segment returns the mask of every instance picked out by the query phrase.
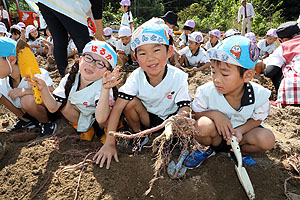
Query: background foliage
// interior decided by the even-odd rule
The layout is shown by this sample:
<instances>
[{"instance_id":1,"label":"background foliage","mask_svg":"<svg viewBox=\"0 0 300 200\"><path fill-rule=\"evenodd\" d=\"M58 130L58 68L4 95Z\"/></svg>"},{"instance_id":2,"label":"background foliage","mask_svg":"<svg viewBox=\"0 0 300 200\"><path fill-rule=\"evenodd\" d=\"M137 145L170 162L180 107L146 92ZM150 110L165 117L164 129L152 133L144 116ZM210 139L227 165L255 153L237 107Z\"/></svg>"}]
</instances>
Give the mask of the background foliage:
<instances>
[{"instance_id":1,"label":"background foliage","mask_svg":"<svg viewBox=\"0 0 300 200\"><path fill-rule=\"evenodd\" d=\"M193 19L196 23L196 29L205 32L216 28L222 31L226 31L230 28L238 28L237 17L238 10L241 5L239 0L203 0L199 1L191 0L131 0L131 10L135 20L134 25L135 27L155 16L155 17L162 16L167 11L171 10L175 12L179 15L180 29L187 19ZM297 19L300 13L300 0L247 0L254 6L256 17L255 15L252 31L256 34L263 36L268 29L277 27L283 22ZM112 24L119 24L123 13L120 8L120 0L118 1L103 1L103 6L104 24L108 26Z\"/></svg>"}]
</instances>

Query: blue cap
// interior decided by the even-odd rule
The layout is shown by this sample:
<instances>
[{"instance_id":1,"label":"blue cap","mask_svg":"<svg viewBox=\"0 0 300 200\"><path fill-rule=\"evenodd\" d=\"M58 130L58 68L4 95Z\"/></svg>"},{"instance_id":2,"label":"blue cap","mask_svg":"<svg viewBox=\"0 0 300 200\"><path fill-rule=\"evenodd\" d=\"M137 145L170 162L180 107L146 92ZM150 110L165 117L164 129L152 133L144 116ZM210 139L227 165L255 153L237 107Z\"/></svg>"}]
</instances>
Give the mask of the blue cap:
<instances>
[{"instance_id":1,"label":"blue cap","mask_svg":"<svg viewBox=\"0 0 300 200\"><path fill-rule=\"evenodd\" d=\"M156 44L154 43L169 45L169 34L168 32L163 25L159 24L146 22L146 23L142 25L135 30L132 35L131 44L131 48L133 51L139 46L146 44Z\"/></svg>"},{"instance_id":2,"label":"blue cap","mask_svg":"<svg viewBox=\"0 0 300 200\"><path fill-rule=\"evenodd\" d=\"M254 69L254 67L258 60L259 56L259 50L255 43L251 42L251 40L245 37L241 36L234 36L227 38L224 40L219 42L219 44L215 47L208 50L208 55L209 59L219 60L220 61L232 64L248 69Z\"/></svg>"},{"instance_id":3,"label":"blue cap","mask_svg":"<svg viewBox=\"0 0 300 200\"><path fill-rule=\"evenodd\" d=\"M112 67L112 69L116 66L117 62L117 55L113 48L107 43L102 41L94 40L86 44L83 50L83 53L90 52L88 53L93 53L97 54L102 57L109 62Z\"/></svg>"},{"instance_id":4,"label":"blue cap","mask_svg":"<svg viewBox=\"0 0 300 200\"><path fill-rule=\"evenodd\" d=\"M16 56L16 43L17 45L16 41L13 40L9 38L5 37L0 37L0 57L8 57L12 55Z\"/></svg>"}]
</instances>

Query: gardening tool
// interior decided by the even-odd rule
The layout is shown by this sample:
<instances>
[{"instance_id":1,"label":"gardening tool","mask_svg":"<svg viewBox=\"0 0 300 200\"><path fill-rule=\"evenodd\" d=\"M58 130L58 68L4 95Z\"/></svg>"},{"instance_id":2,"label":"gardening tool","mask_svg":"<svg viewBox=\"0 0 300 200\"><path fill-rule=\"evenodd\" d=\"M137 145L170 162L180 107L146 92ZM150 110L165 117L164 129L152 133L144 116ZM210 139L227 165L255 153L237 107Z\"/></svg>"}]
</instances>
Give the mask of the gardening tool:
<instances>
[{"instance_id":1,"label":"gardening tool","mask_svg":"<svg viewBox=\"0 0 300 200\"><path fill-rule=\"evenodd\" d=\"M27 43L21 39L17 42L17 44L16 49L18 61L19 66L21 75L22 77L29 76L33 82L32 78L34 75L35 74L41 74L39 67L33 52ZM35 85L32 89L34 93L34 97L35 101L37 104L41 104L42 103L42 99L40 93L40 92L38 89L37 84L35 84Z\"/></svg>"},{"instance_id":2,"label":"gardening tool","mask_svg":"<svg viewBox=\"0 0 300 200\"><path fill-rule=\"evenodd\" d=\"M239 180L243 187L249 199L251 200L255 199L255 195L253 187L247 172L245 168L243 167L242 166L242 157L240 148L235 136L232 136L231 145L234 153L237 159L238 166L235 165L235 169L238 176Z\"/></svg>"},{"instance_id":3,"label":"gardening tool","mask_svg":"<svg viewBox=\"0 0 300 200\"><path fill-rule=\"evenodd\" d=\"M187 169L187 167L183 166L182 166L184 161L189 154L189 153L186 149L181 155L177 164L176 165L174 161L171 161L169 165L168 166L167 172L170 177L173 178L181 178L186 173Z\"/></svg>"}]
</instances>

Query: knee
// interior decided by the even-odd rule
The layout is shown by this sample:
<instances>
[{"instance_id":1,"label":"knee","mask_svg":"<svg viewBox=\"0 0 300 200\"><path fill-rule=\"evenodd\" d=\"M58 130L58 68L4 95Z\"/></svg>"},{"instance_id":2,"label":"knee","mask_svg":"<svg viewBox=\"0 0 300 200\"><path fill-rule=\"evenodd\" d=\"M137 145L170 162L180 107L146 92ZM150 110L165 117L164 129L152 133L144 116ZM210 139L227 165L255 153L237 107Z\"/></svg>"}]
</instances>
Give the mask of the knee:
<instances>
[{"instance_id":1,"label":"knee","mask_svg":"<svg viewBox=\"0 0 300 200\"><path fill-rule=\"evenodd\" d=\"M214 123L210 118L206 117L202 117L198 119L196 123L196 129L200 132L202 137L214 137L214 133L216 132L216 128Z\"/></svg>"},{"instance_id":2,"label":"knee","mask_svg":"<svg viewBox=\"0 0 300 200\"><path fill-rule=\"evenodd\" d=\"M32 109L33 105L36 105L33 95L26 95L22 97L21 96L20 101L21 105L23 110L28 111L31 109Z\"/></svg>"},{"instance_id":3,"label":"knee","mask_svg":"<svg viewBox=\"0 0 300 200\"><path fill-rule=\"evenodd\" d=\"M135 110L136 105L135 102L135 97L133 100L129 101L129 103L125 106L124 111L125 114L134 110Z\"/></svg>"},{"instance_id":4,"label":"knee","mask_svg":"<svg viewBox=\"0 0 300 200\"><path fill-rule=\"evenodd\" d=\"M271 130L267 129L263 129L265 130L260 134L257 135L257 140L259 145L260 143L260 148L261 148L263 152L270 150L274 147L275 143L275 137Z\"/></svg>"}]
</instances>

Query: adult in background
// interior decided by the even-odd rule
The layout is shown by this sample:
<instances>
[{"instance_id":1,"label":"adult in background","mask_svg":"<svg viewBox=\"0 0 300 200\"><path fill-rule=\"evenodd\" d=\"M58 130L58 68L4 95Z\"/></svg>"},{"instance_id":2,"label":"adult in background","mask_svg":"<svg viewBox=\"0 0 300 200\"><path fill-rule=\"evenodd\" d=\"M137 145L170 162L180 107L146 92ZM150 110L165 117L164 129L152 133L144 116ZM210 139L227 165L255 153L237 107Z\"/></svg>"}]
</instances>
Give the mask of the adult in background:
<instances>
[{"instance_id":1,"label":"adult in background","mask_svg":"<svg viewBox=\"0 0 300 200\"><path fill-rule=\"evenodd\" d=\"M247 33L251 32L251 30L253 19L255 15L254 9L251 3L247 3L246 0L241 0L241 5L238 12L238 22L240 25L241 17L242 16L243 16L242 25L241 35L243 36L245 35L246 23L247 25Z\"/></svg>"},{"instance_id":2,"label":"adult in background","mask_svg":"<svg viewBox=\"0 0 300 200\"><path fill-rule=\"evenodd\" d=\"M1 23L2 21L5 25L7 30L11 29L10 28L9 23L9 15L7 11L5 10L4 10L3 6L0 6L0 15Z\"/></svg>"},{"instance_id":3,"label":"adult in background","mask_svg":"<svg viewBox=\"0 0 300 200\"><path fill-rule=\"evenodd\" d=\"M68 64L67 54L68 38L68 33L70 34L78 50L78 53L82 53L84 47L90 40L88 28L88 18L94 18L96 28L95 37L100 40L103 40L102 9L102 0L76 0L78 1L66 0L63 1L59 0L37 0L39 8L48 26L53 38L54 45L54 49L53 53L59 72L62 77L65 75L65 70Z\"/></svg>"}]
</instances>

